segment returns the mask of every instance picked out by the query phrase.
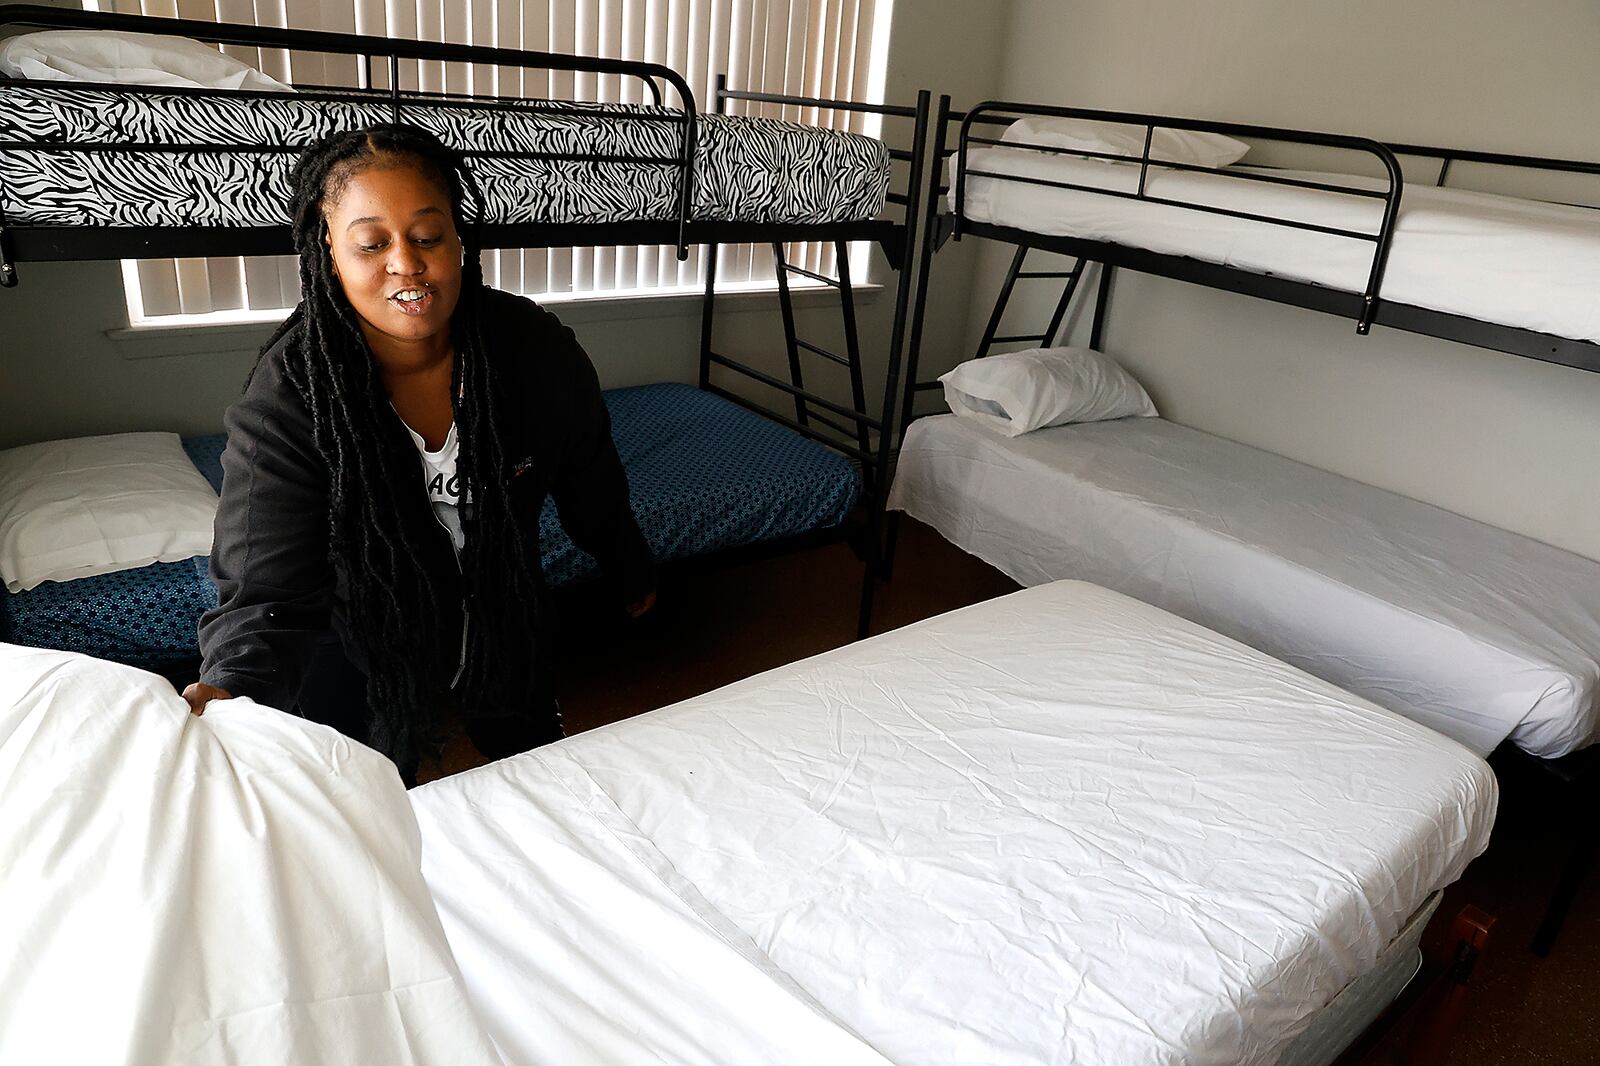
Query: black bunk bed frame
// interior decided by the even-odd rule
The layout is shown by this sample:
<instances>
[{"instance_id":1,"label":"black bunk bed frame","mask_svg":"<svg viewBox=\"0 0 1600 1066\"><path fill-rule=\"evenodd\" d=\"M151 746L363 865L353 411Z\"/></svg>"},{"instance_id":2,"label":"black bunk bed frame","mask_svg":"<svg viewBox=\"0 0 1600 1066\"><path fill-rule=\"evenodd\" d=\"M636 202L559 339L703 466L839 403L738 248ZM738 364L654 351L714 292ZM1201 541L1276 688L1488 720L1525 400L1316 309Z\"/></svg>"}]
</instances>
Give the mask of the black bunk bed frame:
<instances>
[{"instance_id":1,"label":"black bunk bed frame","mask_svg":"<svg viewBox=\"0 0 1600 1066\"><path fill-rule=\"evenodd\" d=\"M1374 324L1600 373L1600 345L1385 300L1380 292L1404 186L1403 156L1435 163L1434 187L1445 187L1454 163L1467 163L1600 177L1600 163L1380 142L1371 139L1224 122L1003 101L985 101L964 112L952 110L950 96L940 96L934 113L932 158L925 190L924 240L919 247L911 342L904 377L899 442L916 416L916 396L942 388L938 381L919 379L920 333L933 254L948 240L974 235L1016 247L976 352L980 358L1002 343L1052 344L1090 263L1099 265L1089 347L1101 351L1113 276L1119 267L1354 319L1358 335L1367 335ZM969 145L1001 145L1140 165L1139 184L1133 193L1010 174L969 171L977 175L1150 202L1372 242L1373 252L1365 290L1358 293L1105 241L1039 233L963 218L969 149ZM1364 190L1255 172L1232 172L1230 176L1384 200L1381 225L1375 233L1336 230L1304 222L1155 197L1145 191L1149 167L1216 173L1212 169L1150 158L1156 128L1184 130L1344 150L1374 157L1389 180L1386 191ZM1002 140L978 135L974 129L1010 125L1016 118L1029 115L1086 119L1145 127L1144 147L1137 158ZM1600 801L1600 744L1553 760L1531 756L1506 741L1490 757L1503 772L1532 773L1547 788L1579 809ZM1541 957L1550 953L1579 889L1600 854L1600 823L1583 818L1529 949ZM1007 307L1019 280L1057 280L1063 287L1044 332L1036 334L998 334ZM1032 250L1073 258L1068 269L1025 270L1025 260ZM900 514L888 516L883 567L886 576L892 567ZM951 189L943 177L944 164L956 159L955 209L941 214L940 205ZM949 144L952 125L957 127L956 144Z\"/></svg>"},{"instance_id":2,"label":"black bunk bed frame","mask_svg":"<svg viewBox=\"0 0 1600 1066\"><path fill-rule=\"evenodd\" d=\"M1381 142L1366 138L1271 127L1089 109L993 101L984 102L963 113L951 111L943 97L935 119L935 141L940 160L956 157L955 211L940 218L939 241L968 234L1097 263L1113 272L1117 266L1350 318L1363 336L1374 324L1600 373L1600 345L1388 300L1381 293L1405 181L1401 157L1421 158L1435 163L1434 186L1444 187L1456 163L1600 176L1600 163ZM963 218L967 174L1130 199L1369 242L1374 248L1366 286L1360 293L1098 240L1043 234ZM1337 229L1289 218L1260 215L1195 202L1168 200L1146 192L1145 178L1151 168L1216 174L1216 169L1151 158L1151 142L1156 128L1225 134L1232 137L1334 149L1372 157L1387 178L1388 189L1380 191L1298 179L1262 171L1227 171L1231 179L1297 187L1384 201L1382 220L1376 232ZM1128 193L1046 179L968 169L970 145L1004 145L1057 154L1140 164L1138 191ZM1064 117L1141 126L1146 130L1143 151L1134 157L1004 141L979 135L973 127L1004 126L1023 116ZM937 178L928 185L931 202L948 190ZM948 145L950 124L959 122L956 145Z\"/></svg>"},{"instance_id":3,"label":"black bunk bed frame","mask_svg":"<svg viewBox=\"0 0 1600 1066\"><path fill-rule=\"evenodd\" d=\"M671 245L683 261L691 244L707 247L708 267L703 302L699 381L702 388L840 452L859 465L863 487L862 517L835 527L714 552L672 564L686 570L708 565L724 565L845 541L862 557L865 567L859 605L858 636L867 635L882 562L884 507L895 440L893 431L913 288L907 262L920 215L932 96L922 89L914 107L731 90L719 75L713 104L720 115L730 101L869 113L913 122L911 146L888 149L892 160L906 163L906 192L889 191L888 202L904 210L904 218L805 223L705 221L691 217L698 114L694 94L681 74L661 64L484 46L412 41L360 35L22 5L0 5L0 33L10 28L114 30L180 36L215 44L356 56L361 84L355 88L306 87L291 94L300 103L372 99L386 103L392 121L403 121L407 107L538 110L541 99L423 92L401 89L400 61L425 60L624 76L641 80L658 106L664 103L664 85L675 91L681 111L645 117L682 123L678 150L673 156L465 151L464 156L563 162L626 163L673 168L677 177L674 219L592 223L479 223L476 238L485 249ZM0 213L0 286L13 287L20 280L16 264L32 262L283 254L291 251L290 226L124 226L14 225ZM768 243L774 251L788 359L788 381L712 349L718 245ZM878 245L898 276L881 409L868 406L847 244L860 241ZM841 356L797 337L789 275L802 275L840 292L847 351ZM13 140L0 145L0 151L143 153L214 151L299 154L304 144L197 144ZM799 354L804 350L848 369L852 404L839 403L806 387ZM781 247L788 242L831 242L838 252L839 278L831 278L787 262ZM288 97L281 93L72 82L69 87L141 94L261 98ZM712 380L714 366L793 399L793 418ZM606 118L629 121L628 113L595 111ZM386 69L385 85L377 84L375 69ZM0 94L13 81L0 75Z\"/></svg>"}]
</instances>

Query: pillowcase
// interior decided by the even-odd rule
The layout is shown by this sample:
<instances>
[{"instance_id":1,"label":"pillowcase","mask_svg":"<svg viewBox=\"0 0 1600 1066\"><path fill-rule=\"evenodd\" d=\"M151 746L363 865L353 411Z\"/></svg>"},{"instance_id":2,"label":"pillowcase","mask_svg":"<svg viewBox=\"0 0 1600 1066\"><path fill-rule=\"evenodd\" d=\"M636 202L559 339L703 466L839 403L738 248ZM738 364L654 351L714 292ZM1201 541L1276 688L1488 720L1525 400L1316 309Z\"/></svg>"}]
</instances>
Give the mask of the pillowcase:
<instances>
[{"instance_id":1,"label":"pillowcase","mask_svg":"<svg viewBox=\"0 0 1600 1066\"><path fill-rule=\"evenodd\" d=\"M1132 417L1155 417L1158 413L1142 386L1112 359L1101 353L1081 347L1031 349L967 361L941 377L947 402L954 413L1012 437L1048 426Z\"/></svg>"},{"instance_id":2,"label":"pillowcase","mask_svg":"<svg viewBox=\"0 0 1600 1066\"><path fill-rule=\"evenodd\" d=\"M1035 117L1019 118L1002 135L1001 140L1079 151L1099 152L1138 158L1143 154L1146 131L1145 126L1072 118ZM1243 157L1249 149L1248 144L1220 134L1167 128L1156 126L1151 141L1150 159L1214 168L1230 165Z\"/></svg>"},{"instance_id":3,"label":"pillowcase","mask_svg":"<svg viewBox=\"0 0 1600 1066\"><path fill-rule=\"evenodd\" d=\"M113 31L53 30L22 35L0 43L0 73L33 80L82 81L154 86L275 91L295 91L289 87L203 43L185 38Z\"/></svg>"},{"instance_id":4,"label":"pillowcase","mask_svg":"<svg viewBox=\"0 0 1600 1066\"><path fill-rule=\"evenodd\" d=\"M0 576L9 592L27 591L48 580L69 580L209 554L218 499L204 477L183 452L178 435L169 433L130 433L41 443L0 451Z\"/></svg>"}]
</instances>

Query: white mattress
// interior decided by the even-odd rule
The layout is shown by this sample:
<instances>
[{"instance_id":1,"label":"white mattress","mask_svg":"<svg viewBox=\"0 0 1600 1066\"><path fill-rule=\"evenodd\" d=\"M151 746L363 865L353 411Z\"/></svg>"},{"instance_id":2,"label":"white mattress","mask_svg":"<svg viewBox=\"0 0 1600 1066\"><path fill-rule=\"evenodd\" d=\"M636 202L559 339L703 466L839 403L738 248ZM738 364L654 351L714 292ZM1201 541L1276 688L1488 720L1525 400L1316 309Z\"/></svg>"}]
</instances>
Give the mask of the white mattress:
<instances>
[{"instance_id":1,"label":"white mattress","mask_svg":"<svg viewBox=\"0 0 1600 1066\"><path fill-rule=\"evenodd\" d=\"M412 791L427 878L472 997L508 1063L1072 1063L1082 1066L1269 1063L1343 987L1367 971L1433 889L1452 881L1487 842L1497 791L1488 767L1452 741L1229 640L1136 601L1088 584L1058 582L894 631L665 709Z\"/></svg>"},{"instance_id":2,"label":"white mattress","mask_svg":"<svg viewBox=\"0 0 1600 1066\"><path fill-rule=\"evenodd\" d=\"M1381 293L1383 299L1580 340L1600 340L1600 211L1481 193L1406 184ZM964 217L1044 234L1077 236L1203 260L1359 293L1365 290L1373 254L1372 242L1108 196L971 175L972 170L1014 174L1129 192L1137 190L1139 166L1010 148L970 149ZM1151 167L1145 190L1150 195L1374 234L1379 230L1384 204L1380 200L1230 178L1226 174L1174 171ZM1272 174L1384 190L1388 182L1348 175L1274 170Z\"/></svg>"},{"instance_id":3,"label":"white mattress","mask_svg":"<svg viewBox=\"0 0 1600 1066\"><path fill-rule=\"evenodd\" d=\"M949 540L1027 585L1065 578L1090 579L1211 627L1487 752L1508 737L1529 753L1554 758L1600 737L1600 563L1421 503L1240 444L1154 418L1054 427L1010 440L948 414L916 421L904 443L889 504L936 528Z\"/></svg>"},{"instance_id":4,"label":"white mattress","mask_svg":"<svg viewBox=\"0 0 1600 1066\"><path fill-rule=\"evenodd\" d=\"M418 833L393 763L329 730L240 699L213 704L197 719L163 678L82 656L0 644L0 1063L231 1066L235 1064L474 1066L500 1062L470 1007L420 873Z\"/></svg>"}]
</instances>

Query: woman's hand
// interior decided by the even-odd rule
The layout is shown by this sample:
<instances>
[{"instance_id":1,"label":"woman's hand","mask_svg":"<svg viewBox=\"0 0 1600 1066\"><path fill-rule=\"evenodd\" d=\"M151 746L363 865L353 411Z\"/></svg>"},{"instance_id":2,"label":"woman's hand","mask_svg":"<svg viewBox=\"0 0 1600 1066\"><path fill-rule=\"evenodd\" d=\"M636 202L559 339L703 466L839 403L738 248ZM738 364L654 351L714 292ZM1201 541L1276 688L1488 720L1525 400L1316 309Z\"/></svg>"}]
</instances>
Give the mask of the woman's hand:
<instances>
[{"instance_id":1,"label":"woman's hand","mask_svg":"<svg viewBox=\"0 0 1600 1066\"><path fill-rule=\"evenodd\" d=\"M652 590L640 600L626 605L625 609L631 618L638 619L651 610L656 602L656 591Z\"/></svg>"},{"instance_id":2,"label":"woman's hand","mask_svg":"<svg viewBox=\"0 0 1600 1066\"><path fill-rule=\"evenodd\" d=\"M182 696L188 702L192 714L196 716L202 715L207 704L213 700L222 700L234 698L228 691L208 684L197 682L189 685L183 691Z\"/></svg>"}]
</instances>

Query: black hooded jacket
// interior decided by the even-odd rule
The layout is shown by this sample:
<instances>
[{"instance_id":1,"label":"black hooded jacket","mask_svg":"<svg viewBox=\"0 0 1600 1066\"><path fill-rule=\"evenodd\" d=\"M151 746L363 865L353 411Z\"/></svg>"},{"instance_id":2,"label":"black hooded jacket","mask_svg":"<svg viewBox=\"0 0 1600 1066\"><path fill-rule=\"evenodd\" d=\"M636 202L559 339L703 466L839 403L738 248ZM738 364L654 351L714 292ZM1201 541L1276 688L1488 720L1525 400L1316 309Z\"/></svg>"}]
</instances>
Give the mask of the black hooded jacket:
<instances>
[{"instance_id":1,"label":"black hooded jacket","mask_svg":"<svg viewBox=\"0 0 1600 1066\"><path fill-rule=\"evenodd\" d=\"M354 664L365 670L366 658L352 640L329 553L327 460L315 449L311 415L284 371L283 354L294 336L290 332L264 354L241 400L227 410L223 483L210 566L220 603L200 620L201 681L270 706L292 710L311 654L332 630ZM531 301L486 288L480 302L486 351L496 362L508 468L504 474L523 528L535 531L527 550L538 559L537 518L547 494L554 499L563 527L576 545L595 557L613 590L627 603L642 599L654 586L654 562L629 506L626 477L612 441L609 418L594 369L570 329ZM428 546L428 563L444 581L461 580L448 535L442 525ZM420 462L397 417L392 447L409 449L419 465L414 491L424 493Z\"/></svg>"}]
</instances>

